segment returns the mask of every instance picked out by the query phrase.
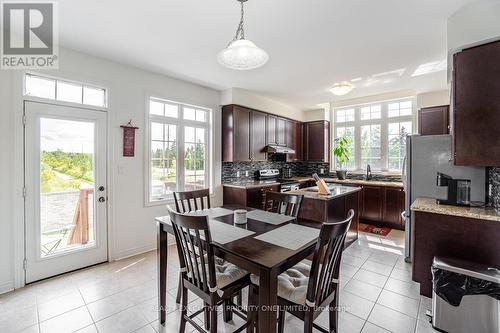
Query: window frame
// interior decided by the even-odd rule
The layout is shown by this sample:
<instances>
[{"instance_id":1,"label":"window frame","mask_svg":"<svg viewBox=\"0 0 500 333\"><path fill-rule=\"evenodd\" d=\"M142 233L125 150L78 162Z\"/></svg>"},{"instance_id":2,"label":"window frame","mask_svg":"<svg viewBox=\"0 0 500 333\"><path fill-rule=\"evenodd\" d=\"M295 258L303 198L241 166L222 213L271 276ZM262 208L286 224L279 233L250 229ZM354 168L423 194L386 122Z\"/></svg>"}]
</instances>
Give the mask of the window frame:
<instances>
[{"instance_id":1,"label":"window frame","mask_svg":"<svg viewBox=\"0 0 500 333\"><path fill-rule=\"evenodd\" d=\"M76 106L82 108L101 110L107 110L109 106L109 89L99 85L82 81L68 79L54 76L36 73L37 72L25 71L22 80L23 88L22 92L24 100L39 101L44 102L48 101L52 104L71 106ZM29 76L39 78L45 80L49 80L54 81L54 98L43 97L27 94L26 79ZM58 99L57 91L58 87L58 82L80 86L81 86L81 102L75 102ZM84 103L84 92L85 88L89 88L103 91L104 95L103 105L88 104Z\"/></svg>"},{"instance_id":2,"label":"window frame","mask_svg":"<svg viewBox=\"0 0 500 333\"><path fill-rule=\"evenodd\" d=\"M146 119L145 144L145 206L154 206L161 205L173 202L173 194L168 194L160 199L156 199L151 195L152 181L151 126L152 122L165 124L176 125L176 146L177 150L176 155L176 170L177 190L183 191L185 187L185 127L201 128L205 129L205 144L206 148L204 161L205 165L205 184L209 189L211 196L213 193L213 168L212 157L213 141L212 137L213 133L213 110L207 107L174 101L169 99L158 97L158 93L153 95L148 95L146 99L146 110L145 115ZM156 115L150 113L150 101L157 101L161 103L172 104L178 106L178 113L176 118L172 117ZM206 112L206 119L204 122L200 121L184 119L184 108L193 108L197 110L202 110Z\"/></svg>"},{"instance_id":3,"label":"window frame","mask_svg":"<svg viewBox=\"0 0 500 333\"><path fill-rule=\"evenodd\" d=\"M415 133L416 125L416 100L414 96L410 96L393 99L352 105L348 105L336 107L332 107L331 112L331 119L333 119L332 134L332 148L334 147L337 130L340 127L354 127L354 159L355 168L349 171L356 173L362 173L366 169L366 165L361 165L361 126L366 125L381 124L380 140L381 148L381 169L373 171L376 173L387 173L400 174L402 170L397 170L389 169L389 136L388 129L390 123L398 123L411 121L412 125L412 133ZM389 117L389 104L405 102L410 100L412 104L412 111L411 115ZM371 107L377 105L381 105L381 117L377 119L369 119L361 120L361 108L366 107ZM336 112L350 109L355 109L354 121L337 122ZM336 172L337 164L335 156L331 154L330 168L332 172Z\"/></svg>"}]
</instances>

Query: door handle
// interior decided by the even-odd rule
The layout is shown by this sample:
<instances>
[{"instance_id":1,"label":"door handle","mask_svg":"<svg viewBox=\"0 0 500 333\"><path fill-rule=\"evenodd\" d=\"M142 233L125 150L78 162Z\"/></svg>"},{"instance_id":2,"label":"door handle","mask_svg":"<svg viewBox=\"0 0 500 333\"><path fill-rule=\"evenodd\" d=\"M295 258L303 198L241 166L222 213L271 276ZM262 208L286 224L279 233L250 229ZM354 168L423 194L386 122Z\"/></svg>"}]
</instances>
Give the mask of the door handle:
<instances>
[{"instance_id":1,"label":"door handle","mask_svg":"<svg viewBox=\"0 0 500 333\"><path fill-rule=\"evenodd\" d=\"M101 202L101 203L106 201L106 199L105 198L101 196L101 197L98 198L98 201Z\"/></svg>"}]
</instances>

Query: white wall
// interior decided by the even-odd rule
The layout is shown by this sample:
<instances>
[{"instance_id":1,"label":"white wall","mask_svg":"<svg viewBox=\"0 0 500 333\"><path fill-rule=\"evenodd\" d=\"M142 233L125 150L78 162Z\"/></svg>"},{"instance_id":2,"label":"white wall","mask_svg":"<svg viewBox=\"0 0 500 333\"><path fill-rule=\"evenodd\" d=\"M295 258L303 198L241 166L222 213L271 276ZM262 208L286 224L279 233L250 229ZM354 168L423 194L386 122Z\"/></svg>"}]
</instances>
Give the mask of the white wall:
<instances>
[{"instance_id":1,"label":"white wall","mask_svg":"<svg viewBox=\"0 0 500 333\"><path fill-rule=\"evenodd\" d=\"M322 109L305 111L304 114L305 114L304 121L310 121L325 120L329 120L329 108L327 109Z\"/></svg>"},{"instance_id":2,"label":"white wall","mask_svg":"<svg viewBox=\"0 0 500 333\"><path fill-rule=\"evenodd\" d=\"M108 117L110 125L109 140L109 208L110 224L109 243L110 259L116 259L155 248L156 244L156 228L152 218L165 214L165 206L144 207L145 155L146 98L148 94L173 100L211 108L214 110L214 159L215 191L214 204L222 203L222 189L220 185L221 164L220 137L220 95L218 91L183 81L68 50L60 50L60 69L45 72L49 75L97 84L109 89L109 104ZM14 221L12 203L14 190L12 178L14 168L19 168L15 163L13 142L15 125L20 124L22 109L22 99L13 97L22 89L20 82L21 72L0 71L0 150L1 154L0 177L0 292L11 287L14 276L14 264L13 225L23 221ZM122 158L122 130L119 126L125 123L130 119L140 128L137 133L135 157Z\"/></svg>"},{"instance_id":3,"label":"white wall","mask_svg":"<svg viewBox=\"0 0 500 333\"><path fill-rule=\"evenodd\" d=\"M465 48L483 44L487 42L500 39L500 1L496 0L487 0L483 1L478 1L465 6L448 18L447 23L447 38L448 60L448 81L451 81L452 65L452 55L458 51Z\"/></svg>"},{"instance_id":4,"label":"white wall","mask_svg":"<svg viewBox=\"0 0 500 333\"><path fill-rule=\"evenodd\" d=\"M12 234L13 230L12 225L12 194L9 190L12 188L13 168L14 166L11 160L13 155L13 135L8 135L12 130L12 125L13 116L11 112L12 94L12 72L8 71L0 71L0 157L0 255L0 294L13 288L14 279L12 267Z\"/></svg>"},{"instance_id":5,"label":"white wall","mask_svg":"<svg viewBox=\"0 0 500 333\"><path fill-rule=\"evenodd\" d=\"M302 110L286 104L258 94L250 91L238 88L232 88L221 92L221 105L235 104L244 106L258 110L267 112L292 119L301 121L305 121L305 114Z\"/></svg>"},{"instance_id":6,"label":"white wall","mask_svg":"<svg viewBox=\"0 0 500 333\"><path fill-rule=\"evenodd\" d=\"M428 107L446 105L450 105L450 92L447 90L442 90L440 91L436 91L418 94L416 98L417 100L417 109Z\"/></svg>"}]
</instances>

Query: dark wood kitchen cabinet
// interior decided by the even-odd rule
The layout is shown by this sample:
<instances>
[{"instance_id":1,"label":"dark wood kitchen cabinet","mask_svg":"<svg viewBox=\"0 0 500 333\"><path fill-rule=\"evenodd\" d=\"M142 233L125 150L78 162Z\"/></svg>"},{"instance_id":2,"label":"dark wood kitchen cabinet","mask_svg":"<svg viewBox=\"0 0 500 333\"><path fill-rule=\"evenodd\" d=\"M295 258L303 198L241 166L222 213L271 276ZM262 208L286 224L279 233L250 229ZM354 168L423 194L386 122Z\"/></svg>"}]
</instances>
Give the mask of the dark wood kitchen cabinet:
<instances>
[{"instance_id":1,"label":"dark wood kitchen cabinet","mask_svg":"<svg viewBox=\"0 0 500 333\"><path fill-rule=\"evenodd\" d=\"M286 120L282 118L272 115L267 115L266 126L266 130L267 138L266 140L268 144L280 145L285 146L286 144Z\"/></svg>"},{"instance_id":2,"label":"dark wood kitchen cabinet","mask_svg":"<svg viewBox=\"0 0 500 333\"><path fill-rule=\"evenodd\" d=\"M250 159L253 161L267 161L267 155L264 149L267 143L266 140L266 114L261 112L255 111L251 111L251 128L250 135L251 139L250 152Z\"/></svg>"},{"instance_id":3,"label":"dark wood kitchen cabinet","mask_svg":"<svg viewBox=\"0 0 500 333\"><path fill-rule=\"evenodd\" d=\"M304 123L304 160L310 162L323 162L328 163L330 155L330 125L328 121L315 121Z\"/></svg>"},{"instance_id":4,"label":"dark wood kitchen cabinet","mask_svg":"<svg viewBox=\"0 0 500 333\"><path fill-rule=\"evenodd\" d=\"M269 185L271 186L253 187L249 188L228 186L223 186L223 205L238 205L260 209L264 207L266 197L265 194L268 191L279 192L279 185Z\"/></svg>"},{"instance_id":5,"label":"dark wood kitchen cabinet","mask_svg":"<svg viewBox=\"0 0 500 333\"><path fill-rule=\"evenodd\" d=\"M303 138L302 129L303 128L302 123L296 121L288 120L286 122L286 146L291 148L295 150L295 154L287 154L287 161L292 162L300 161L303 159L302 148L303 147L302 142Z\"/></svg>"},{"instance_id":6,"label":"dark wood kitchen cabinet","mask_svg":"<svg viewBox=\"0 0 500 333\"><path fill-rule=\"evenodd\" d=\"M487 44L463 50L454 55L452 92L453 98L453 118L454 158L455 165L482 166L500 166L500 136L498 132L498 124L500 124L500 41Z\"/></svg>"},{"instance_id":7,"label":"dark wood kitchen cabinet","mask_svg":"<svg viewBox=\"0 0 500 333\"><path fill-rule=\"evenodd\" d=\"M232 105L222 107L222 157L224 162L266 161L267 157L264 149L266 145L265 135L266 137L266 114L243 107Z\"/></svg>"},{"instance_id":8,"label":"dark wood kitchen cabinet","mask_svg":"<svg viewBox=\"0 0 500 333\"><path fill-rule=\"evenodd\" d=\"M378 222L382 221L383 207L383 202L384 196L382 187L372 186L363 186L362 193L362 209L361 218L362 220Z\"/></svg>"},{"instance_id":9,"label":"dark wood kitchen cabinet","mask_svg":"<svg viewBox=\"0 0 500 333\"><path fill-rule=\"evenodd\" d=\"M376 186L363 185L361 193L361 213L360 220L364 223L371 224L380 227L388 227L401 230L404 230L404 222L400 214L404 211L404 191L402 187Z\"/></svg>"},{"instance_id":10,"label":"dark wood kitchen cabinet","mask_svg":"<svg viewBox=\"0 0 500 333\"><path fill-rule=\"evenodd\" d=\"M418 111L418 133L422 135L436 135L449 134L449 105L445 105L441 106L436 106L432 107L422 108Z\"/></svg>"}]
</instances>

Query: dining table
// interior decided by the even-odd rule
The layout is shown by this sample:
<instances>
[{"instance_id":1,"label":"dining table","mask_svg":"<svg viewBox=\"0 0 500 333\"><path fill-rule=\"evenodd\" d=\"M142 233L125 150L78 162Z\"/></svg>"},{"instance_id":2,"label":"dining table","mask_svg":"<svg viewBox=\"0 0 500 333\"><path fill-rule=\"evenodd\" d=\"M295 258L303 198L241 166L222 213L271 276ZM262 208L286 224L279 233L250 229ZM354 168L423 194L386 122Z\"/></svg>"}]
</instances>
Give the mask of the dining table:
<instances>
[{"instance_id":1,"label":"dining table","mask_svg":"<svg viewBox=\"0 0 500 333\"><path fill-rule=\"evenodd\" d=\"M312 254L319 235L321 223L304 221L300 221L295 218L252 208L233 205L224 206L192 212L192 214L204 215L208 217L213 247L215 255L251 273L259 276L258 315L258 327L260 332L276 332L277 326L277 287L278 275L297 264ZM159 320L163 326L166 321L167 273L168 244L167 235L173 233L172 223L167 215L154 218L157 224L158 236L158 284ZM234 223L234 212L238 208L247 210L246 223L242 224Z\"/></svg>"}]
</instances>

